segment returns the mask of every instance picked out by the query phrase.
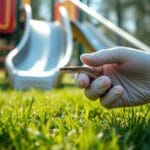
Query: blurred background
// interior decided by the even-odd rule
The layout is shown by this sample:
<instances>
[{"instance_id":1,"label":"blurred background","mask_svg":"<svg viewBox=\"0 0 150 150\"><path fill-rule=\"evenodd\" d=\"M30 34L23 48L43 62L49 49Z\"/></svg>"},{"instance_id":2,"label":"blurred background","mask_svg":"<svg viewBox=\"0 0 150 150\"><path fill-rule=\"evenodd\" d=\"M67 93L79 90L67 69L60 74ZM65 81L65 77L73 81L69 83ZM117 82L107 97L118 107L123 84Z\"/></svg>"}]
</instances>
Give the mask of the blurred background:
<instances>
[{"instance_id":1,"label":"blurred background","mask_svg":"<svg viewBox=\"0 0 150 150\"><path fill-rule=\"evenodd\" d=\"M138 39L145 44L150 45L150 0L79 0L103 16L122 29L126 31L134 37ZM12 8L7 10L13 11L10 13L15 21L10 21L12 22L11 27L14 30L9 33L0 32L0 70L4 65L5 57L9 52L11 50L19 43L21 38L24 33L24 28L25 18L22 14L22 9L23 4L28 3L31 5L32 11L32 15L33 19L48 21L54 21L58 11L55 4L61 4L59 2L69 2L69 0L10 0ZM133 47L133 45L118 36L103 25L79 9L78 10L78 16L76 20L83 22L89 21L91 24L95 26L97 31L99 30L103 32L109 40L110 39L116 45ZM84 45L80 45L80 43L74 42L74 47L79 51L74 51L79 59L80 54L85 51ZM0 8L3 12L3 8L2 4L7 1L0 0ZM70 5L68 5L69 10L74 13L74 11ZM3 19L2 14L0 14L0 20ZM75 7L77 6L71 4ZM14 16L12 12L14 12ZM70 15L72 15L69 11Z\"/></svg>"},{"instance_id":2,"label":"blurred background","mask_svg":"<svg viewBox=\"0 0 150 150\"><path fill-rule=\"evenodd\" d=\"M150 0L80 0L85 3L93 9L108 19L134 36L143 42L148 45L150 45ZM32 9L33 13L33 18L38 19L47 20L51 20L52 18L52 6L54 2L54 0L31 0ZM89 20L93 22L97 27L101 27L101 25L91 18L90 18L84 14L80 14L82 15L82 20ZM114 39L117 38L113 36L111 32L107 31L108 30L102 27L106 34ZM55 0L55 2L58 1L62 1L60 0Z\"/></svg>"}]
</instances>

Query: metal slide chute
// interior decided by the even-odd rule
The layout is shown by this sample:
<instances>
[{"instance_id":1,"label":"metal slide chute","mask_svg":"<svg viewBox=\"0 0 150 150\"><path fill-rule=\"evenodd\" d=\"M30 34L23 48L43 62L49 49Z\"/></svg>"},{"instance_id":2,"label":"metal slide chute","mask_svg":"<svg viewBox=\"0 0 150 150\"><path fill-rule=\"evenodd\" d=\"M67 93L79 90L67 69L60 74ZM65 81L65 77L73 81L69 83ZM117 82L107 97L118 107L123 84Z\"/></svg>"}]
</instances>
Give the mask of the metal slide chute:
<instances>
[{"instance_id":1,"label":"metal slide chute","mask_svg":"<svg viewBox=\"0 0 150 150\"><path fill-rule=\"evenodd\" d=\"M110 48L116 45L99 30L93 25L91 23L87 22L81 22L83 23L77 22L73 22L71 23L72 27L73 34L75 39L84 45L88 50L89 51L96 51L107 48Z\"/></svg>"},{"instance_id":2,"label":"metal slide chute","mask_svg":"<svg viewBox=\"0 0 150 150\"><path fill-rule=\"evenodd\" d=\"M67 15L66 9L64 7L60 7L59 9L61 16L61 22L50 22L52 23L42 21L32 20L31 14L31 10L29 5L25 5L26 18L25 29L24 34L18 46L13 50L9 53L6 59L6 67L11 80L12 86L16 89L28 89L33 87L41 89L50 89L55 86L59 76L60 75L59 68L67 65L71 58L73 46L72 39L72 33L70 24L69 19Z\"/></svg>"}]
</instances>

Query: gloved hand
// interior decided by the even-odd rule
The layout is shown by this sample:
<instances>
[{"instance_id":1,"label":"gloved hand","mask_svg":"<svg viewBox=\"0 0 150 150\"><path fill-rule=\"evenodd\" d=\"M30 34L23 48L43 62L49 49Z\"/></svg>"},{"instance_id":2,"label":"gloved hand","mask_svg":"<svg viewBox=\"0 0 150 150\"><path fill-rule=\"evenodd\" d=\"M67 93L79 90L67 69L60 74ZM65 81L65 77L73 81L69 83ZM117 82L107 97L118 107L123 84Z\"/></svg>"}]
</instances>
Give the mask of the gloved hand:
<instances>
[{"instance_id":1,"label":"gloved hand","mask_svg":"<svg viewBox=\"0 0 150 150\"><path fill-rule=\"evenodd\" d=\"M94 100L100 98L100 101L103 106L107 108L123 107L130 106L135 106L143 104L148 103L150 102L150 53L145 52L134 49L123 47L116 47L111 49L101 50L97 52L89 54L85 54L81 55L81 61L86 65L100 71L100 77L91 82L90 83L90 78L85 74L79 74L78 73L75 79L76 84L83 88L85 88L85 94L89 99Z\"/></svg>"}]
</instances>

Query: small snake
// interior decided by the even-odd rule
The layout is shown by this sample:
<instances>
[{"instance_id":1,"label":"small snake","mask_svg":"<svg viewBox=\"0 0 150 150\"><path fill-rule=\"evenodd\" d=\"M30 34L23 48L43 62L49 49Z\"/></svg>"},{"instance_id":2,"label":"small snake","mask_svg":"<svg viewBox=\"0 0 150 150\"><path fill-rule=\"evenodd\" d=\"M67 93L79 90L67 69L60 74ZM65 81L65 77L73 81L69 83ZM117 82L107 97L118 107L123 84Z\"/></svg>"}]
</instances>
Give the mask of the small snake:
<instances>
[{"instance_id":1,"label":"small snake","mask_svg":"<svg viewBox=\"0 0 150 150\"><path fill-rule=\"evenodd\" d=\"M82 66L69 66L65 67L59 68L61 69L59 70L65 73L84 73L91 77L91 78L95 79L99 77L100 76L100 72L94 69L88 67Z\"/></svg>"},{"instance_id":2,"label":"small snake","mask_svg":"<svg viewBox=\"0 0 150 150\"><path fill-rule=\"evenodd\" d=\"M100 76L102 72L100 69L99 71L93 68L82 66L69 66L65 67L59 68L61 69L59 70L65 73L85 73L86 74L93 80L99 77L100 77ZM101 97L107 93L113 86L112 83L108 90L104 92L101 96Z\"/></svg>"}]
</instances>

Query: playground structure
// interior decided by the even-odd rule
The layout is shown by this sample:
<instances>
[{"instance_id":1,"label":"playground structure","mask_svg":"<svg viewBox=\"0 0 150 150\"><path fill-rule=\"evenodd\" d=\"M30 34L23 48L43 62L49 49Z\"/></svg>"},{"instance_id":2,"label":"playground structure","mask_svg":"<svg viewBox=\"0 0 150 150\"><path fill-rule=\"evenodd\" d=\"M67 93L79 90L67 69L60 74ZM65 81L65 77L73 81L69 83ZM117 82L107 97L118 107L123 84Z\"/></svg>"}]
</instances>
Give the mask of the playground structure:
<instances>
[{"instance_id":1,"label":"playground structure","mask_svg":"<svg viewBox=\"0 0 150 150\"><path fill-rule=\"evenodd\" d=\"M82 10L82 11L95 19L104 26L118 36L132 45L132 46L144 51L150 52L150 47L145 44L129 34L129 33L126 32L114 24L110 21L99 14L83 3L78 0L70 0L73 4Z\"/></svg>"},{"instance_id":2,"label":"playground structure","mask_svg":"<svg viewBox=\"0 0 150 150\"><path fill-rule=\"evenodd\" d=\"M55 6L55 14L54 18L55 20L51 22L47 22L35 20L32 19L30 5L25 5L25 26L24 33L18 45L8 55L6 59L6 66L12 86L16 89L28 89L32 87L42 89L50 89L54 87L57 83L60 76L59 68L69 64L73 51L73 37L80 42L91 51L95 51L106 48L112 47L116 45L112 42L100 31L89 22L78 22L78 8L90 15L96 19L109 29L136 47L142 50L149 51L149 47L114 25L110 22L98 14L83 3L79 1L75 0L66 0L65 2L57 3ZM67 10L64 8L68 8Z\"/></svg>"},{"instance_id":3,"label":"playground structure","mask_svg":"<svg viewBox=\"0 0 150 150\"><path fill-rule=\"evenodd\" d=\"M3 33L13 33L16 27L16 21L15 17L16 11L16 0L6 0L6 2L1 0L0 3L0 8L1 12L0 17L0 32Z\"/></svg>"},{"instance_id":4,"label":"playground structure","mask_svg":"<svg viewBox=\"0 0 150 150\"><path fill-rule=\"evenodd\" d=\"M56 22L49 23L35 20L31 19L31 10L29 5L25 5L26 18L26 22L24 34L18 46L11 52L9 54L6 59L6 65L12 84L15 89L27 89L33 87L41 89L50 89L55 86L57 80L59 75L59 68L64 66L68 64L71 58L72 52L72 37L71 28L67 14L66 10L61 6L59 9L61 15L61 19L60 23Z\"/></svg>"}]
</instances>

